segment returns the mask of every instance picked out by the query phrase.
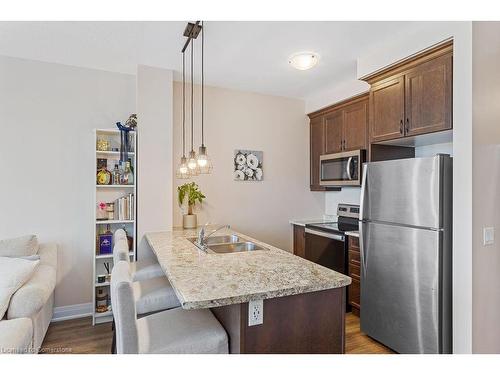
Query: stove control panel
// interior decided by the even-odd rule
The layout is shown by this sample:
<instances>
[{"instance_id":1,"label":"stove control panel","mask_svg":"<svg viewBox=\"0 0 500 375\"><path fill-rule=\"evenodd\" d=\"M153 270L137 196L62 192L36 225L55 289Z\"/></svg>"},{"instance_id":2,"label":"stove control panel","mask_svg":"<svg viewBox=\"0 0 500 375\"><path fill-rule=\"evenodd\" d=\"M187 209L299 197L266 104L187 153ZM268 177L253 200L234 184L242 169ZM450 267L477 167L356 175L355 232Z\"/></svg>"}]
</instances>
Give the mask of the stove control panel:
<instances>
[{"instance_id":1,"label":"stove control panel","mask_svg":"<svg viewBox=\"0 0 500 375\"><path fill-rule=\"evenodd\" d=\"M339 203L338 206L337 211L337 215L340 217L347 217L352 218L359 219L359 213L360 209L359 205L355 205L345 204Z\"/></svg>"}]
</instances>

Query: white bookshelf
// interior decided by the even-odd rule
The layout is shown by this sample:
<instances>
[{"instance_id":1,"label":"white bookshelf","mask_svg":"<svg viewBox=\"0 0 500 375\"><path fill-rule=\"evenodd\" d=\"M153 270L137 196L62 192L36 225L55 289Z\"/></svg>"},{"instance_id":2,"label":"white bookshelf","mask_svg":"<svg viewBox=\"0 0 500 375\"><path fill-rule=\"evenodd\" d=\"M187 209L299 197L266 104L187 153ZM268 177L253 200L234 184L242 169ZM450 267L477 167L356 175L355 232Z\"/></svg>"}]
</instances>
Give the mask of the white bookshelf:
<instances>
[{"instance_id":1,"label":"white bookshelf","mask_svg":"<svg viewBox=\"0 0 500 375\"><path fill-rule=\"evenodd\" d=\"M97 236L109 226L112 233L119 229L124 228L129 236L132 236L133 242L129 255L132 261L136 259L136 251L137 245L136 241L137 225L137 184L123 185L100 185L96 184L97 159L107 159L108 169L111 173L114 165L117 164L120 157L120 151L97 151L97 138L105 138L110 141L110 148L120 148L120 133L118 129L94 129L94 141L93 145L95 152L93 171L94 187L93 191L94 215L92 224L93 228L93 281L92 285L93 307L93 325L108 322L112 320L112 309L110 299L110 284L109 279L102 283L98 283L97 279L98 275L105 275L107 274L104 264L109 262L110 272L113 266L113 254L99 254L98 241ZM113 202L117 199L132 193L134 196L134 204L132 208L133 220L97 220L97 206L99 202L104 202L108 203ZM128 157L131 161L134 173L134 182L136 182L137 174L137 132L130 132L130 143L133 151L128 153ZM106 288L108 296L108 311L100 313L96 313L97 291L99 288Z\"/></svg>"}]
</instances>

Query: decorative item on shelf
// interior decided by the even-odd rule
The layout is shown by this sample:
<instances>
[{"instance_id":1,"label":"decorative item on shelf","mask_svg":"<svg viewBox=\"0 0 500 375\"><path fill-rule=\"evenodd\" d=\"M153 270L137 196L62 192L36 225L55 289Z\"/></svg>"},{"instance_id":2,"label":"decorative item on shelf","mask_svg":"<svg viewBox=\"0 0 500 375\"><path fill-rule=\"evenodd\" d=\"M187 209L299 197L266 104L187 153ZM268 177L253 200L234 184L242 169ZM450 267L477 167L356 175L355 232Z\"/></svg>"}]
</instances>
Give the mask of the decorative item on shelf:
<instances>
[{"instance_id":1,"label":"decorative item on shelf","mask_svg":"<svg viewBox=\"0 0 500 375\"><path fill-rule=\"evenodd\" d=\"M263 177L263 151L235 150L234 153L234 179L237 181L262 181Z\"/></svg>"},{"instance_id":2,"label":"decorative item on shelf","mask_svg":"<svg viewBox=\"0 0 500 375\"><path fill-rule=\"evenodd\" d=\"M114 203L106 203L106 207L107 217L108 220L113 220L114 218Z\"/></svg>"},{"instance_id":3,"label":"decorative item on shelf","mask_svg":"<svg viewBox=\"0 0 500 375\"><path fill-rule=\"evenodd\" d=\"M104 288L98 288L96 292L96 308L95 308L97 313L102 313L107 312L109 308L108 306L108 302L109 298L107 289L103 287Z\"/></svg>"},{"instance_id":4,"label":"decorative item on shelf","mask_svg":"<svg viewBox=\"0 0 500 375\"><path fill-rule=\"evenodd\" d=\"M97 278L97 283L102 283L106 282L106 275L98 275Z\"/></svg>"},{"instance_id":5,"label":"decorative item on shelf","mask_svg":"<svg viewBox=\"0 0 500 375\"><path fill-rule=\"evenodd\" d=\"M112 181L113 185L120 185L121 183L121 172L119 168L118 164L115 164L112 174Z\"/></svg>"},{"instance_id":6,"label":"decorative item on shelf","mask_svg":"<svg viewBox=\"0 0 500 375\"><path fill-rule=\"evenodd\" d=\"M133 171L131 165L130 159L125 163L125 167L122 175L121 184L126 185L133 185L134 183L134 176Z\"/></svg>"},{"instance_id":7,"label":"decorative item on shelf","mask_svg":"<svg viewBox=\"0 0 500 375\"><path fill-rule=\"evenodd\" d=\"M108 185L112 183L112 178L111 173L107 168L107 159L97 159L97 169L96 180L96 184L101 185Z\"/></svg>"},{"instance_id":8,"label":"decorative item on shelf","mask_svg":"<svg viewBox=\"0 0 500 375\"><path fill-rule=\"evenodd\" d=\"M106 220L108 219L107 204L104 202L99 202L97 205L96 219L99 220Z\"/></svg>"},{"instance_id":9,"label":"decorative item on shelf","mask_svg":"<svg viewBox=\"0 0 500 375\"><path fill-rule=\"evenodd\" d=\"M197 219L196 214L193 213L194 205L198 202L201 204L206 197L199 189L197 184L194 182L186 183L178 187L178 201L180 206L182 206L187 197L188 213L183 215L183 227L187 229L197 228Z\"/></svg>"},{"instance_id":10,"label":"decorative item on shelf","mask_svg":"<svg viewBox=\"0 0 500 375\"><path fill-rule=\"evenodd\" d=\"M124 163L128 160L128 152L134 151L130 147L130 141L129 132L135 130L137 126L137 114L131 114L127 120L124 125L119 122L115 123L120 131L120 161Z\"/></svg>"},{"instance_id":11,"label":"decorative item on shelf","mask_svg":"<svg viewBox=\"0 0 500 375\"><path fill-rule=\"evenodd\" d=\"M99 254L103 255L106 254L112 254L112 242L113 236L108 223L107 228L105 233L101 233L97 236L99 236Z\"/></svg>"},{"instance_id":12,"label":"decorative item on shelf","mask_svg":"<svg viewBox=\"0 0 500 375\"><path fill-rule=\"evenodd\" d=\"M109 282L111 278L111 272L110 263L108 262L104 262L103 265L106 270L107 274L105 276L105 281L107 281Z\"/></svg>"},{"instance_id":13,"label":"decorative item on shelf","mask_svg":"<svg viewBox=\"0 0 500 375\"><path fill-rule=\"evenodd\" d=\"M97 146L97 151L109 151L110 149L110 143L108 139L102 138L98 138L96 148Z\"/></svg>"}]
</instances>

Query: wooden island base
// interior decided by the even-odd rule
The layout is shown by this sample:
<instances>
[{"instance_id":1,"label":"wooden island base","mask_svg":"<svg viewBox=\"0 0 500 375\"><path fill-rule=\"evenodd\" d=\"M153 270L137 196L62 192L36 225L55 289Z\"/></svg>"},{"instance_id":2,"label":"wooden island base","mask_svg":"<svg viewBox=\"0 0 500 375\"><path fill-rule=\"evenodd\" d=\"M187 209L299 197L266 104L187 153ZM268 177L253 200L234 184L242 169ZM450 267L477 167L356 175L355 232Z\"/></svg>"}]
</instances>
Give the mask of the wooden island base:
<instances>
[{"instance_id":1,"label":"wooden island base","mask_svg":"<svg viewBox=\"0 0 500 375\"><path fill-rule=\"evenodd\" d=\"M254 326L248 326L248 303L237 304L213 308L211 310L225 329L229 338L229 352L239 354L321 354L344 354L345 346L345 287L340 288L264 300L263 317L263 324Z\"/></svg>"}]
</instances>

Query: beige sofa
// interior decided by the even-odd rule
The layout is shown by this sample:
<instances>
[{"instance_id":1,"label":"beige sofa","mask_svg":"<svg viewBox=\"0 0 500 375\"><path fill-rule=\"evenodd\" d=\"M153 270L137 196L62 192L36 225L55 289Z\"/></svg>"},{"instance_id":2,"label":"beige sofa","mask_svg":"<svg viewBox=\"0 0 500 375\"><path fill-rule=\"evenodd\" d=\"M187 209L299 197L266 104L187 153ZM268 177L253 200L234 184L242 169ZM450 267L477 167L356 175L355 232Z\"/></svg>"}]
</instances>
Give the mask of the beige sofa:
<instances>
[{"instance_id":1,"label":"beige sofa","mask_svg":"<svg viewBox=\"0 0 500 375\"><path fill-rule=\"evenodd\" d=\"M40 244L38 250L38 254L40 258L40 262L32 277L12 295L7 311L3 319L12 320L22 318L29 318L32 323L32 338L31 351L35 353L39 351L53 315L54 297L54 293L56 282L57 260L57 244Z\"/></svg>"}]
</instances>

